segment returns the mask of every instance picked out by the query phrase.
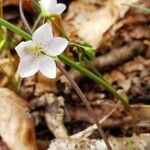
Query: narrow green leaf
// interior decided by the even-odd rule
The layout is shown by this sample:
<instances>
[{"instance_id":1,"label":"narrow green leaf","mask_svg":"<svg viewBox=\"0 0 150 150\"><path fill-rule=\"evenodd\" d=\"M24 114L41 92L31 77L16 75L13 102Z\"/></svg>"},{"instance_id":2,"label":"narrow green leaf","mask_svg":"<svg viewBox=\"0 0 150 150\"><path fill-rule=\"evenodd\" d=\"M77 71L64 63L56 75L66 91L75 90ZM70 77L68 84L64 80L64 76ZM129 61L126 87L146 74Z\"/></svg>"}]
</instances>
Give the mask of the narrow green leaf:
<instances>
[{"instance_id":1,"label":"narrow green leaf","mask_svg":"<svg viewBox=\"0 0 150 150\"><path fill-rule=\"evenodd\" d=\"M148 8L140 4L128 4L124 3L122 4L133 8L135 8L141 10L146 13L150 13L150 8Z\"/></svg>"}]
</instances>

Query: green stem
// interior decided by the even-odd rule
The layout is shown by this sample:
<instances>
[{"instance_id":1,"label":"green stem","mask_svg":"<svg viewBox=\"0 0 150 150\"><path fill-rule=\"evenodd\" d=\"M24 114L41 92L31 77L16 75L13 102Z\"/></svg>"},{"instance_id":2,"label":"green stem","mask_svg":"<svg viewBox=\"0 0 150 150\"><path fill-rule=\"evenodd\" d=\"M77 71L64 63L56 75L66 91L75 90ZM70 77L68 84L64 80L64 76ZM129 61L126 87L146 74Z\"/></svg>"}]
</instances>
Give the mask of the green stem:
<instances>
[{"instance_id":1,"label":"green stem","mask_svg":"<svg viewBox=\"0 0 150 150\"><path fill-rule=\"evenodd\" d=\"M64 30L57 24L53 18L55 17L48 17L49 20L50 18L50 20L54 25L60 32L69 42L69 39Z\"/></svg>"},{"instance_id":2,"label":"green stem","mask_svg":"<svg viewBox=\"0 0 150 150\"><path fill-rule=\"evenodd\" d=\"M88 70L82 67L78 64L69 58L62 54L58 56L59 59L69 66L77 70L94 81L101 85L109 91L121 101L124 105L127 110L131 112L133 116L134 116L130 106L126 100L120 95L118 94L114 88L96 75ZM0 25L2 25L6 27L8 29L23 37L23 38L27 40L31 40L32 38L33 37L29 34L23 31L7 21L1 18L0 19Z\"/></svg>"},{"instance_id":3,"label":"green stem","mask_svg":"<svg viewBox=\"0 0 150 150\"><path fill-rule=\"evenodd\" d=\"M102 75L98 69L90 62L92 61L89 61L89 60L85 58L86 59L84 59L89 68L98 76L102 79L109 84L106 80Z\"/></svg>"},{"instance_id":4,"label":"green stem","mask_svg":"<svg viewBox=\"0 0 150 150\"><path fill-rule=\"evenodd\" d=\"M37 26L40 21L40 19L43 17L41 16L43 15L39 14L36 20L35 21L35 22L32 28L32 32L35 31L35 30Z\"/></svg>"},{"instance_id":5,"label":"green stem","mask_svg":"<svg viewBox=\"0 0 150 150\"><path fill-rule=\"evenodd\" d=\"M69 58L67 58L67 57L63 55L59 55L58 58L65 63L71 67L77 70L83 74L84 75L88 77L94 81L98 83L104 87L120 100L122 102L126 108L126 109L130 110L130 107L127 101L116 92L114 88L113 88L107 83L102 79L97 76L88 70L82 67L78 64Z\"/></svg>"},{"instance_id":6,"label":"green stem","mask_svg":"<svg viewBox=\"0 0 150 150\"><path fill-rule=\"evenodd\" d=\"M3 50L3 49L5 46L7 42L7 39L5 38L1 40L0 43L0 54Z\"/></svg>"}]
</instances>

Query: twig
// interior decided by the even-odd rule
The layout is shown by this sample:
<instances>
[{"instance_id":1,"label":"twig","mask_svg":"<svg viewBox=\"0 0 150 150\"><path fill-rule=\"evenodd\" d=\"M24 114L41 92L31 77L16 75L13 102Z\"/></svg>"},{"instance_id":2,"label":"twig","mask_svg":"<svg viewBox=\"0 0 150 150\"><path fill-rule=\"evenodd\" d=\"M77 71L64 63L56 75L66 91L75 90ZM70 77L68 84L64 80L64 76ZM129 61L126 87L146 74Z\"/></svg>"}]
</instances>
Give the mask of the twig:
<instances>
[{"instance_id":1,"label":"twig","mask_svg":"<svg viewBox=\"0 0 150 150\"><path fill-rule=\"evenodd\" d=\"M82 131L71 136L71 138L79 138L87 136L85 137L87 137L91 135L93 131L97 129L97 128L96 124L95 124L91 126ZM116 109L118 106L120 102L118 102L110 112L99 121L99 124L101 124L107 120L113 113L115 110L116 112Z\"/></svg>"},{"instance_id":2,"label":"twig","mask_svg":"<svg viewBox=\"0 0 150 150\"><path fill-rule=\"evenodd\" d=\"M115 50L113 50L105 55L101 56L95 58L93 62L94 66L95 66L100 69L102 70L106 70L104 69L110 67L115 66L124 62L132 58L136 55L142 53L144 48L143 43L140 41L134 41L128 45Z\"/></svg>"},{"instance_id":3,"label":"twig","mask_svg":"<svg viewBox=\"0 0 150 150\"><path fill-rule=\"evenodd\" d=\"M19 9L22 21L24 24L27 30L28 30L31 35L32 33L32 31L30 26L26 18L25 17L23 10L23 0L20 0L19 3Z\"/></svg>"},{"instance_id":4,"label":"twig","mask_svg":"<svg viewBox=\"0 0 150 150\"><path fill-rule=\"evenodd\" d=\"M98 129L98 130L104 141L107 146L108 150L112 150L112 149L108 140L107 139L105 134L102 128L97 119L93 109L88 101L81 90L80 89L74 80L72 80L72 79L65 69L62 67L60 63L56 62L56 64L60 71L65 75L72 85L74 89L77 93L86 106L89 113L92 117Z\"/></svg>"}]
</instances>

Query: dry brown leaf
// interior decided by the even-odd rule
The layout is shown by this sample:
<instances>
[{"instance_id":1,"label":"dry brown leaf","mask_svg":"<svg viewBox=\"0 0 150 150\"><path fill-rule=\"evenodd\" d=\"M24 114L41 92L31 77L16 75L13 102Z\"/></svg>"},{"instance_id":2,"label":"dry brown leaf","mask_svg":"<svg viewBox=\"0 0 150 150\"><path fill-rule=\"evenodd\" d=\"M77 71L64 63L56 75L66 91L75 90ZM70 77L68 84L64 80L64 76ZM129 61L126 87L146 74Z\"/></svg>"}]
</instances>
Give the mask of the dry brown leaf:
<instances>
[{"instance_id":1,"label":"dry brown leaf","mask_svg":"<svg viewBox=\"0 0 150 150\"><path fill-rule=\"evenodd\" d=\"M0 81L0 86L3 87L7 85L8 83L12 78L14 74L14 70L13 69L15 68L12 68L12 66L10 63L10 59L6 58L4 58L0 60L0 78L1 76ZM12 60L12 63L14 63L14 60ZM16 65L13 66L14 67ZM6 71L7 69L7 73ZM4 68L6 69L3 69Z\"/></svg>"},{"instance_id":2,"label":"dry brown leaf","mask_svg":"<svg viewBox=\"0 0 150 150\"><path fill-rule=\"evenodd\" d=\"M106 73L105 78L108 80L106 81L110 81L108 82L112 84L116 82L117 82L120 87L122 87L125 92L126 92L130 89L131 85L131 80L130 79L126 79L126 76L120 71L116 69L117 70L114 70L108 73Z\"/></svg>"},{"instance_id":3,"label":"dry brown leaf","mask_svg":"<svg viewBox=\"0 0 150 150\"><path fill-rule=\"evenodd\" d=\"M150 19L150 15L145 13L142 12L144 11L138 11L138 9L131 9L126 15L123 19L119 20L112 28L105 33L102 40L102 44L100 48L100 49L104 49L105 48L106 50L110 48L112 49L118 47L120 47L122 44L131 42L136 39L139 40L139 39L141 40L145 39L149 40L150 38L150 31L148 26L149 24ZM148 0L144 0L145 2Z\"/></svg>"},{"instance_id":4,"label":"dry brown leaf","mask_svg":"<svg viewBox=\"0 0 150 150\"><path fill-rule=\"evenodd\" d=\"M47 78L40 73L40 72L37 74L29 78L25 79L21 88L21 93L25 98L26 96L26 98L34 95L35 96L40 96L45 93L47 92L58 93L56 84L59 78L62 73L58 70L57 71L57 77L54 79Z\"/></svg>"},{"instance_id":5,"label":"dry brown leaf","mask_svg":"<svg viewBox=\"0 0 150 150\"><path fill-rule=\"evenodd\" d=\"M37 149L36 144L35 133L34 128L33 121L31 117L27 111L28 111L28 103L15 94L14 92L5 88L0 88L0 117L0 134L2 138L6 143L12 150L35 150Z\"/></svg>"},{"instance_id":6,"label":"dry brown leaf","mask_svg":"<svg viewBox=\"0 0 150 150\"><path fill-rule=\"evenodd\" d=\"M35 96L39 96L47 92L57 93L56 83L58 79L58 75L56 78L57 79L51 79L47 78L41 74L39 73L38 72L37 78L35 82L35 89L34 94Z\"/></svg>"},{"instance_id":7,"label":"dry brown leaf","mask_svg":"<svg viewBox=\"0 0 150 150\"><path fill-rule=\"evenodd\" d=\"M132 3L138 1L136 0L108 0L103 2L103 6L98 6L94 4L86 4L82 1L78 1L72 2L69 8L69 11L65 19L64 27L65 27L70 37L79 37L79 39L83 39L90 42L94 47L94 48L98 48L99 46L104 33L120 18L124 16L127 11L129 7L120 4L125 3Z\"/></svg>"},{"instance_id":8,"label":"dry brown leaf","mask_svg":"<svg viewBox=\"0 0 150 150\"><path fill-rule=\"evenodd\" d=\"M124 80L125 80L125 75L118 70L113 70L113 71L105 75L105 79L106 78L108 82L112 84L114 82L120 81L121 79L121 81Z\"/></svg>"}]
</instances>

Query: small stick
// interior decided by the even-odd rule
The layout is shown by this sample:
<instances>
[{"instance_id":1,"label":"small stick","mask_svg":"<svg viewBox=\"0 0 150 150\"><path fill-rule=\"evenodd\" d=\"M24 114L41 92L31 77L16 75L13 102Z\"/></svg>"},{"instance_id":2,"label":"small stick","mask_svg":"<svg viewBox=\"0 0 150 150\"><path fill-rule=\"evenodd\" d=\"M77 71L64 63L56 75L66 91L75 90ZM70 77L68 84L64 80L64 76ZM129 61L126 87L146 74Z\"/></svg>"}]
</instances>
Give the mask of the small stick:
<instances>
[{"instance_id":1,"label":"small stick","mask_svg":"<svg viewBox=\"0 0 150 150\"><path fill-rule=\"evenodd\" d=\"M83 138L90 136L94 130L98 129L97 128L96 124L95 124L91 126L82 131L71 136L71 138L82 138L85 137ZM114 110L115 112L120 102L117 102L117 103L111 111L105 116L100 120L99 121L100 125L101 124L107 120L114 112Z\"/></svg>"},{"instance_id":2,"label":"small stick","mask_svg":"<svg viewBox=\"0 0 150 150\"><path fill-rule=\"evenodd\" d=\"M102 128L102 127L98 121L95 114L93 109L88 101L81 90L76 83L67 72L61 65L59 62L56 62L56 64L60 71L65 75L72 85L74 89L77 93L86 106L89 113L92 117L97 127L99 132L103 139L108 149L108 150L112 150L111 146L108 140L107 139L105 134Z\"/></svg>"},{"instance_id":3,"label":"small stick","mask_svg":"<svg viewBox=\"0 0 150 150\"><path fill-rule=\"evenodd\" d=\"M21 0L19 2L19 9L22 21L24 24L26 28L29 32L31 35L33 33L29 24L27 21L27 19L25 17L23 10L23 1Z\"/></svg>"},{"instance_id":4,"label":"small stick","mask_svg":"<svg viewBox=\"0 0 150 150\"><path fill-rule=\"evenodd\" d=\"M102 71L106 70L106 68L118 65L123 63L137 55L142 53L144 51L145 47L144 45L143 47L143 42L137 40L135 41L134 41L130 43L126 46L124 46L118 49L114 50L113 50L110 52L102 56L99 56L94 59L93 64L95 66L99 69L104 70Z\"/></svg>"}]
</instances>

